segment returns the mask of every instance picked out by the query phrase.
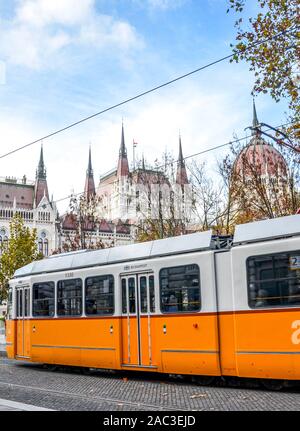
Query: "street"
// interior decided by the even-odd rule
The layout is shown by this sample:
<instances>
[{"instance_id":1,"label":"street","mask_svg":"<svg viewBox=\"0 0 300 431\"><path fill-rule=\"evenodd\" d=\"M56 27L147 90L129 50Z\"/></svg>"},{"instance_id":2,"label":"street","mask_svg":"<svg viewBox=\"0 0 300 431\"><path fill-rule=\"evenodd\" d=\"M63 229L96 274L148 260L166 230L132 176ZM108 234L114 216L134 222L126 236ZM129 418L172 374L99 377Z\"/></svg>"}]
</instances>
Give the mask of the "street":
<instances>
[{"instance_id":1,"label":"street","mask_svg":"<svg viewBox=\"0 0 300 431\"><path fill-rule=\"evenodd\" d=\"M22 363L0 358L0 399L26 404L46 409L66 411L215 411L280 410L300 410L300 386L287 389L281 392L272 392L261 389L246 389L215 386L206 387L162 375L152 375L143 373L92 371L90 375L82 374L81 370L71 369L60 369L52 371L46 369L41 365Z\"/></svg>"}]
</instances>

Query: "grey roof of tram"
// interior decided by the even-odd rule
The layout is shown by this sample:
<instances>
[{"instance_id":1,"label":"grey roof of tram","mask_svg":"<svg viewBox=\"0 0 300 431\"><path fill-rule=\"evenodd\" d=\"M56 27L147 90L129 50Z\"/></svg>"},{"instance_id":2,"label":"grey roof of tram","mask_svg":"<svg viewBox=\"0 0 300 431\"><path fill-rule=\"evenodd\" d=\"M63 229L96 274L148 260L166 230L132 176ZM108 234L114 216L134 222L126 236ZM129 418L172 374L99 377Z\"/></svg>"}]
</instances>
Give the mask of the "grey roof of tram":
<instances>
[{"instance_id":1,"label":"grey roof of tram","mask_svg":"<svg viewBox=\"0 0 300 431\"><path fill-rule=\"evenodd\" d=\"M292 215L283 217L259 221L258 221L236 226L233 241L233 245L236 245L245 243L256 242L291 236L295 236L300 234L300 215Z\"/></svg>"},{"instance_id":2,"label":"grey roof of tram","mask_svg":"<svg viewBox=\"0 0 300 431\"><path fill-rule=\"evenodd\" d=\"M116 263L150 258L175 254L191 252L201 250L210 249L212 244L212 231L200 232L187 235L140 243L99 250L74 252L55 255L40 261L33 262L17 270L13 276L18 277L34 274L60 271L68 269L70 270L82 267L87 267L98 266Z\"/></svg>"},{"instance_id":3,"label":"grey roof of tram","mask_svg":"<svg viewBox=\"0 0 300 431\"><path fill-rule=\"evenodd\" d=\"M76 268L97 266L169 255L210 249L214 248L212 241L212 231L205 231L176 237L116 247L107 249L95 250L91 251L85 250L55 255L40 261L33 262L19 269L15 272L14 277L28 276L33 274L53 272L76 269ZM296 235L300 235L300 215L292 215L284 217L254 222L236 226L233 241L233 245L255 242Z\"/></svg>"}]
</instances>

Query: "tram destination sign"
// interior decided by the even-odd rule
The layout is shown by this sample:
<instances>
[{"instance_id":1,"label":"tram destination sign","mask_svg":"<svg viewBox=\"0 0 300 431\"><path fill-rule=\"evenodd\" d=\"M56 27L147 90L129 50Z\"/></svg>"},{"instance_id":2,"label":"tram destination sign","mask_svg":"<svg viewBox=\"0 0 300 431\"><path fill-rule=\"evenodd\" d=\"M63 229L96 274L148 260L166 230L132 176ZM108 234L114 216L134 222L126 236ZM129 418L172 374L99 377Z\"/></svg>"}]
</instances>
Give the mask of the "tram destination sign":
<instances>
[{"instance_id":1,"label":"tram destination sign","mask_svg":"<svg viewBox=\"0 0 300 431\"><path fill-rule=\"evenodd\" d=\"M289 269L292 270L299 270L300 268L300 255L295 255L297 256L290 256L289 261Z\"/></svg>"},{"instance_id":2,"label":"tram destination sign","mask_svg":"<svg viewBox=\"0 0 300 431\"><path fill-rule=\"evenodd\" d=\"M139 270L147 268L148 265L146 264L136 264L134 265L125 265L124 267L124 271L128 271Z\"/></svg>"}]
</instances>

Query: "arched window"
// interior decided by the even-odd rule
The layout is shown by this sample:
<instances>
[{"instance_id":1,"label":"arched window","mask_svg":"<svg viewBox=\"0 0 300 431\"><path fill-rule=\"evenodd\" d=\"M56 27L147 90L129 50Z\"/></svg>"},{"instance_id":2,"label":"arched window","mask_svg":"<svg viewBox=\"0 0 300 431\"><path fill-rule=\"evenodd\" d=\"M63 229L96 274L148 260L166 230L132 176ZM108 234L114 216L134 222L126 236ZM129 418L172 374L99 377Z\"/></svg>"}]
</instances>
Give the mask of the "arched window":
<instances>
[{"instance_id":1,"label":"arched window","mask_svg":"<svg viewBox=\"0 0 300 431\"><path fill-rule=\"evenodd\" d=\"M44 241L44 253L43 253L46 258L48 255L48 241L46 238Z\"/></svg>"},{"instance_id":2,"label":"arched window","mask_svg":"<svg viewBox=\"0 0 300 431\"><path fill-rule=\"evenodd\" d=\"M49 253L49 242L47 238L47 233L44 231L43 230L40 234L38 242L38 249L41 254L43 254L43 256L47 257Z\"/></svg>"},{"instance_id":3,"label":"arched window","mask_svg":"<svg viewBox=\"0 0 300 431\"><path fill-rule=\"evenodd\" d=\"M39 253L42 253L43 255L43 240L40 238L38 242L38 249Z\"/></svg>"}]
</instances>

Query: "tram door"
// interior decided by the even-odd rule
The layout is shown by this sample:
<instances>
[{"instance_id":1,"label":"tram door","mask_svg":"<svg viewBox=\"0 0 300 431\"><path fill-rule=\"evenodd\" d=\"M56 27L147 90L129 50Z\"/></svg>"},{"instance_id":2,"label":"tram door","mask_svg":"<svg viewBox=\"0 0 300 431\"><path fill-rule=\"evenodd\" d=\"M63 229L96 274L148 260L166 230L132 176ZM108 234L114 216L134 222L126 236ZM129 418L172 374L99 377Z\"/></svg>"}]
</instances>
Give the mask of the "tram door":
<instances>
[{"instance_id":1,"label":"tram door","mask_svg":"<svg viewBox=\"0 0 300 431\"><path fill-rule=\"evenodd\" d=\"M150 367L154 366L152 353L153 335L151 330L152 324L152 315L155 311L155 300L154 277L153 273L148 273L144 274L138 274L121 277L122 295L122 343L123 365L132 366Z\"/></svg>"},{"instance_id":2,"label":"tram door","mask_svg":"<svg viewBox=\"0 0 300 431\"><path fill-rule=\"evenodd\" d=\"M27 285L18 287L16 292L17 330L17 356L20 357L29 358L30 356L30 301L30 289Z\"/></svg>"}]
</instances>

